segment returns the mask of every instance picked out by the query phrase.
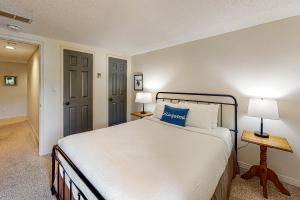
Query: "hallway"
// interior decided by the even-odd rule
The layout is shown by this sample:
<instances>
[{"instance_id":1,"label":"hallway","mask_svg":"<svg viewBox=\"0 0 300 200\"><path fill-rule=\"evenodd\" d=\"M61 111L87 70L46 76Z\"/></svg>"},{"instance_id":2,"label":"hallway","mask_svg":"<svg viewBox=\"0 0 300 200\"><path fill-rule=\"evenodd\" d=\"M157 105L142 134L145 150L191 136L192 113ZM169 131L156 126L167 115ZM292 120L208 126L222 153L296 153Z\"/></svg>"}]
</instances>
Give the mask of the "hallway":
<instances>
[{"instance_id":1,"label":"hallway","mask_svg":"<svg viewBox=\"0 0 300 200\"><path fill-rule=\"evenodd\" d=\"M50 157L40 157L38 154L38 145L34 142L32 130L27 121L3 127L0 127L0 200L10 200L15 199L19 200L23 199L40 200L56 199L51 195L50 188Z\"/></svg>"}]
</instances>

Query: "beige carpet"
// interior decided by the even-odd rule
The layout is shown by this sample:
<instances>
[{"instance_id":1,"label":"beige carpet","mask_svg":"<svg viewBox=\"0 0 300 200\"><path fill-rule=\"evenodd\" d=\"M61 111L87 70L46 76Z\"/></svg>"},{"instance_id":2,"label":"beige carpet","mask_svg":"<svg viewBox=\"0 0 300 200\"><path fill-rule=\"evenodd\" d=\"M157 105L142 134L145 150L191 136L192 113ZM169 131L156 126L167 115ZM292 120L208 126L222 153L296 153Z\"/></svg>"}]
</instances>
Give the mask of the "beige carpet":
<instances>
[{"instance_id":1,"label":"beige carpet","mask_svg":"<svg viewBox=\"0 0 300 200\"><path fill-rule=\"evenodd\" d=\"M258 178L254 178L249 180L245 180L237 176L234 180L231 189L230 200L262 200L266 199L262 197L262 189ZM268 199L271 200L300 200L300 188L286 184L284 182L284 185L289 192L291 193L291 197L282 194L274 187L273 183L269 182L268 183Z\"/></svg>"},{"instance_id":2,"label":"beige carpet","mask_svg":"<svg viewBox=\"0 0 300 200\"><path fill-rule=\"evenodd\" d=\"M38 156L38 149L33 139L31 129L27 122L20 123L0 128L0 200L46 200L54 199L50 192L50 161L49 157L42 157ZM233 182L230 200L258 200L263 199L258 179L256 178L247 181L237 177ZM269 200L300 200L300 188L285 184L288 190L291 192L292 196L288 197L278 192L271 183L268 184L269 194Z\"/></svg>"},{"instance_id":3,"label":"beige carpet","mask_svg":"<svg viewBox=\"0 0 300 200\"><path fill-rule=\"evenodd\" d=\"M34 142L31 129L27 121L13 125L11 125L0 128L0 200L43 200L54 199L50 192L49 181L49 158L41 157L38 154L38 147Z\"/></svg>"}]
</instances>

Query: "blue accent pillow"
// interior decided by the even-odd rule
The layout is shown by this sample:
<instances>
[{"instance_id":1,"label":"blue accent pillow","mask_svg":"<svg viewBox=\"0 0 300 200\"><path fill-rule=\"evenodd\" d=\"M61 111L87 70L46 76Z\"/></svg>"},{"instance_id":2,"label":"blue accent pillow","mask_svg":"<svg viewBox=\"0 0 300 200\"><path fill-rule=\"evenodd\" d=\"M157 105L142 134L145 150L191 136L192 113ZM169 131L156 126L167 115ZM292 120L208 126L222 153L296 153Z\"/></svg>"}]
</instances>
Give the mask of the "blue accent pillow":
<instances>
[{"instance_id":1,"label":"blue accent pillow","mask_svg":"<svg viewBox=\"0 0 300 200\"><path fill-rule=\"evenodd\" d=\"M187 116L189 111L189 109L177 108L166 105L165 104L164 111L160 120L162 121L184 127L186 123Z\"/></svg>"}]
</instances>

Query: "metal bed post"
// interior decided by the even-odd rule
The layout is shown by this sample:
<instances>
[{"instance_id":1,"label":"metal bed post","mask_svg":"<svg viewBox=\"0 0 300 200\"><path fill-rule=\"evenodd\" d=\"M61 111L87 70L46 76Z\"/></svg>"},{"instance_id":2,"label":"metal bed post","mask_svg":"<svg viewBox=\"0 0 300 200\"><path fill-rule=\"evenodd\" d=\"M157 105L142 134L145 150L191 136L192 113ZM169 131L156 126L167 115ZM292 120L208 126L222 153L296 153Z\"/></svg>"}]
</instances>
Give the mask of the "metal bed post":
<instances>
[{"instance_id":1,"label":"metal bed post","mask_svg":"<svg viewBox=\"0 0 300 200\"><path fill-rule=\"evenodd\" d=\"M237 149L238 151L237 146L237 139L238 133L237 118L237 106L238 106L235 98L234 98L236 106L235 107L235 147L236 153L237 155Z\"/></svg>"},{"instance_id":2,"label":"metal bed post","mask_svg":"<svg viewBox=\"0 0 300 200\"><path fill-rule=\"evenodd\" d=\"M55 157L55 145L52 150L52 155L51 153L52 159L52 174L51 187L51 191L52 195L56 194L55 185L54 187L55 177L55 162L56 164Z\"/></svg>"}]
</instances>

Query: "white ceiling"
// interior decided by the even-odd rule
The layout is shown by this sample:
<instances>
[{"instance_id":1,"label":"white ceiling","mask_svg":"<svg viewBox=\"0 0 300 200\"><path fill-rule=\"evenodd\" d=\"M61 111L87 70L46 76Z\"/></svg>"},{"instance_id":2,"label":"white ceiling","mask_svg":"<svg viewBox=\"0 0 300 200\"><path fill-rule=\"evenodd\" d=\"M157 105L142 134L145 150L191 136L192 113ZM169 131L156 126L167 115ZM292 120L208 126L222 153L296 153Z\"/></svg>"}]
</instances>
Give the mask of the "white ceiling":
<instances>
[{"instance_id":1,"label":"white ceiling","mask_svg":"<svg viewBox=\"0 0 300 200\"><path fill-rule=\"evenodd\" d=\"M300 14L300 0L62 0L53 0L49 1L41 0L1 0L0 5L1 10L12 12L19 15L34 19L31 25L16 23L24 26L24 31L30 33L63 40L98 46L112 50L130 54L135 54L165 47L240 29ZM4 26L11 21L0 16L0 26Z\"/></svg>"},{"instance_id":2,"label":"white ceiling","mask_svg":"<svg viewBox=\"0 0 300 200\"><path fill-rule=\"evenodd\" d=\"M23 63L27 63L35 51L38 47L34 45L17 42L14 41L13 44L14 42L13 46L16 48L14 50L6 49L5 46L6 46L8 41L6 40L0 39L0 62L8 62ZM13 42L11 41L10 41L8 42Z\"/></svg>"}]
</instances>

